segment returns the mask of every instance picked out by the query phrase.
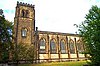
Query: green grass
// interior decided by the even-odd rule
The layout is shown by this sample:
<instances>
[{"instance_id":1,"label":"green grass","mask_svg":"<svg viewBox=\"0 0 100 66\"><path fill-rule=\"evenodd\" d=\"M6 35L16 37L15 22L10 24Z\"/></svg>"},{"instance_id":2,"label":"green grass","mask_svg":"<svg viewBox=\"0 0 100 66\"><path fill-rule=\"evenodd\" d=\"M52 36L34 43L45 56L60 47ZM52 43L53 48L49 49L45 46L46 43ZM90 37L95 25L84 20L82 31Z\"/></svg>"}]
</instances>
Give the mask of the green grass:
<instances>
[{"instance_id":1,"label":"green grass","mask_svg":"<svg viewBox=\"0 0 100 66\"><path fill-rule=\"evenodd\" d=\"M17 66L82 66L87 63L85 62L87 61L74 61L72 62L55 62L47 63L35 64L21 64Z\"/></svg>"}]
</instances>

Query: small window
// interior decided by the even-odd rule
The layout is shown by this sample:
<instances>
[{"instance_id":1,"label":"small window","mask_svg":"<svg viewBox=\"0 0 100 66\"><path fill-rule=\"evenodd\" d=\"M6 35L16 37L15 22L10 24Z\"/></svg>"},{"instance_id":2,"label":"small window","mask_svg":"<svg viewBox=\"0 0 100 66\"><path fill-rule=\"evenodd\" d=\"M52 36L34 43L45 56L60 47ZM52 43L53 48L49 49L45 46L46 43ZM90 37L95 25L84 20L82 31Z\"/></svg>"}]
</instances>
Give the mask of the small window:
<instances>
[{"instance_id":1,"label":"small window","mask_svg":"<svg viewBox=\"0 0 100 66\"><path fill-rule=\"evenodd\" d=\"M25 17L25 11L23 9L22 12L21 16L24 17Z\"/></svg>"},{"instance_id":2,"label":"small window","mask_svg":"<svg viewBox=\"0 0 100 66\"><path fill-rule=\"evenodd\" d=\"M22 29L22 37L26 37L27 35L27 29Z\"/></svg>"},{"instance_id":3,"label":"small window","mask_svg":"<svg viewBox=\"0 0 100 66\"><path fill-rule=\"evenodd\" d=\"M25 17L29 17L29 13L27 9L26 12Z\"/></svg>"}]
</instances>

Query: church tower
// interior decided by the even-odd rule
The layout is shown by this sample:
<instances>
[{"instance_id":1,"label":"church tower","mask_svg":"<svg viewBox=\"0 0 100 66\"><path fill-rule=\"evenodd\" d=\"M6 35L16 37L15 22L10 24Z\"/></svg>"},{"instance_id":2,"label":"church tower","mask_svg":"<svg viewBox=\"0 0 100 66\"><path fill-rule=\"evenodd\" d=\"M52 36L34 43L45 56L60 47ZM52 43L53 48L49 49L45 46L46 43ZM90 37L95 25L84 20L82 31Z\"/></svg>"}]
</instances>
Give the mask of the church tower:
<instances>
[{"instance_id":1,"label":"church tower","mask_svg":"<svg viewBox=\"0 0 100 66\"><path fill-rule=\"evenodd\" d=\"M16 10L15 14L14 23L14 32L15 42L19 43L32 44L32 41L33 37L32 39L35 29L35 12L34 5L20 2L17 2Z\"/></svg>"}]
</instances>

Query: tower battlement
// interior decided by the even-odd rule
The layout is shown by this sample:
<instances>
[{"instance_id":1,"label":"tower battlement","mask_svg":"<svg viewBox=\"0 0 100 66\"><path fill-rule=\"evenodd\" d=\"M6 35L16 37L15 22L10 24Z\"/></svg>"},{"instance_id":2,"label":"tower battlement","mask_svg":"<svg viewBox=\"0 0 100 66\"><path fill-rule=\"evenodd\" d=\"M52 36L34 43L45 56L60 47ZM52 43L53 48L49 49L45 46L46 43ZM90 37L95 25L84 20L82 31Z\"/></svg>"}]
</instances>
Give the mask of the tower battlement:
<instances>
[{"instance_id":1,"label":"tower battlement","mask_svg":"<svg viewBox=\"0 0 100 66\"><path fill-rule=\"evenodd\" d=\"M29 7L34 8L34 5L30 4L17 1L17 6L25 6Z\"/></svg>"}]
</instances>

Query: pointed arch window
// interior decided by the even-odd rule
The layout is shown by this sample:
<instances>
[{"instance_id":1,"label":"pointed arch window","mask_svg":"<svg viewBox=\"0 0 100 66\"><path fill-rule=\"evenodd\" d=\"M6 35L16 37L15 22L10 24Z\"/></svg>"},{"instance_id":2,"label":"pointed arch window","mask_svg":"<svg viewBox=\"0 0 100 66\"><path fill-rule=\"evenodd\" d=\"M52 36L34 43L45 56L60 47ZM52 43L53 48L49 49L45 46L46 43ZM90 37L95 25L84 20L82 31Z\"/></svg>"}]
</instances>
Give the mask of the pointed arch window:
<instances>
[{"instance_id":1,"label":"pointed arch window","mask_svg":"<svg viewBox=\"0 0 100 66\"><path fill-rule=\"evenodd\" d=\"M52 53L56 53L57 52L56 47L56 45L54 39L50 41L50 52Z\"/></svg>"},{"instance_id":2,"label":"pointed arch window","mask_svg":"<svg viewBox=\"0 0 100 66\"><path fill-rule=\"evenodd\" d=\"M22 35L22 37L26 37L27 35L27 29L25 28L23 28L21 33Z\"/></svg>"},{"instance_id":3,"label":"pointed arch window","mask_svg":"<svg viewBox=\"0 0 100 66\"><path fill-rule=\"evenodd\" d=\"M66 41L62 40L60 42L60 47L61 53L66 53L66 47L65 42Z\"/></svg>"},{"instance_id":4,"label":"pointed arch window","mask_svg":"<svg viewBox=\"0 0 100 66\"><path fill-rule=\"evenodd\" d=\"M25 10L22 10L21 15L23 17L25 17Z\"/></svg>"},{"instance_id":5,"label":"pointed arch window","mask_svg":"<svg viewBox=\"0 0 100 66\"><path fill-rule=\"evenodd\" d=\"M82 53L84 51L82 42L79 40L78 40L76 44L77 44L77 49L79 53Z\"/></svg>"},{"instance_id":6,"label":"pointed arch window","mask_svg":"<svg viewBox=\"0 0 100 66\"><path fill-rule=\"evenodd\" d=\"M21 17L22 17L26 18L29 17L29 10L24 10L24 8L21 12Z\"/></svg>"},{"instance_id":7,"label":"pointed arch window","mask_svg":"<svg viewBox=\"0 0 100 66\"><path fill-rule=\"evenodd\" d=\"M75 47L73 39L72 41L71 39L69 44L70 52L71 54L75 54Z\"/></svg>"},{"instance_id":8,"label":"pointed arch window","mask_svg":"<svg viewBox=\"0 0 100 66\"><path fill-rule=\"evenodd\" d=\"M40 53L45 53L46 52L46 48L45 43L46 45L45 39L41 39L39 44L40 44L39 50L40 48Z\"/></svg>"},{"instance_id":9,"label":"pointed arch window","mask_svg":"<svg viewBox=\"0 0 100 66\"><path fill-rule=\"evenodd\" d=\"M26 12L25 16L28 17L29 17L29 11L27 9Z\"/></svg>"}]
</instances>

